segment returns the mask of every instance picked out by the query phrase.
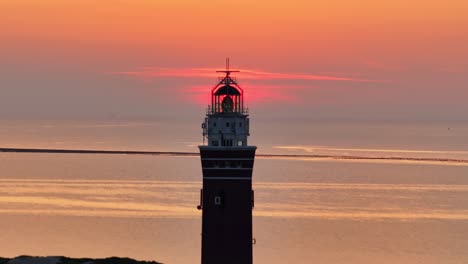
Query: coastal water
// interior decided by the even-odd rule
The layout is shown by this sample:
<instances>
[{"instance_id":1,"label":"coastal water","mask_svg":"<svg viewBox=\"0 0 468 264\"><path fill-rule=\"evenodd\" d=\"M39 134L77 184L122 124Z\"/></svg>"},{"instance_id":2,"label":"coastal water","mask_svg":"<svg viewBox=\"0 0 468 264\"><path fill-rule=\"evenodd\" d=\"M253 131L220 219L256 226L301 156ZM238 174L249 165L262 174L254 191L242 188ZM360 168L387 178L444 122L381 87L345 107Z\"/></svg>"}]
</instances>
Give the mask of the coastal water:
<instances>
[{"instance_id":1,"label":"coastal water","mask_svg":"<svg viewBox=\"0 0 468 264\"><path fill-rule=\"evenodd\" d=\"M314 154L331 156L326 158L257 157L254 170L254 187L256 194L254 214L254 263L466 263L468 259L468 182L468 127L460 124L422 124L415 126L392 124L345 125L328 123L308 129L291 137L286 137L279 124L275 133L267 133L268 127L259 126L252 141L259 146L259 153ZM12 257L18 255L65 255L75 257L96 257L121 256L172 263L200 263L201 212L197 210L201 185L201 171L199 157L153 155L44 154L0 153L0 256ZM198 138L185 135L193 132L166 133L166 127L155 123L84 123L44 122L31 125L18 122L4 122L0 128L2 147L30 147L181 151L195 151ZM344 159L342 155L353 157L377 157L386 159ZM392 159L396 157L423 159Z\"/></svg>"}]
</instances>

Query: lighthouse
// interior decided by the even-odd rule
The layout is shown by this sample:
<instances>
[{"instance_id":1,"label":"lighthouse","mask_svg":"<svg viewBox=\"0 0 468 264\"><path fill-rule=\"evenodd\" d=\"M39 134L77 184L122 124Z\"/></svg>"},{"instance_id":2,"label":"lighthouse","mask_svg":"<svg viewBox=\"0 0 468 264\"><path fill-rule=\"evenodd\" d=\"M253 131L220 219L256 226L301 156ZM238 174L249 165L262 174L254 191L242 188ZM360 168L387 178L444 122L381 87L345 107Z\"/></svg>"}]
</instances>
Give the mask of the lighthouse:
<instances>
[{"instance_id":1,"label":"lighthouse","mask_svg":"<svg viewBox=\"0 0 468 264\"><path fill-rule=\"evenodd\" d=\"M211 103L208 107L205 119L202 125L204 145L199 146L203 176L203 188L200 194L200 204L197 209L202 210L202 241L201 264L251 264L253 260L252 247L253 243L252 230L252 210L254 206L254 192L252 188L252 175L256 146L248 146L249 126L248 112L244 105L244 92L235 79L230 75L236 71L230 71L229 66L229 59L226 59L226 70L218 72L223 74L216 86L211 91Z\"/></svg>"}]
</instances>

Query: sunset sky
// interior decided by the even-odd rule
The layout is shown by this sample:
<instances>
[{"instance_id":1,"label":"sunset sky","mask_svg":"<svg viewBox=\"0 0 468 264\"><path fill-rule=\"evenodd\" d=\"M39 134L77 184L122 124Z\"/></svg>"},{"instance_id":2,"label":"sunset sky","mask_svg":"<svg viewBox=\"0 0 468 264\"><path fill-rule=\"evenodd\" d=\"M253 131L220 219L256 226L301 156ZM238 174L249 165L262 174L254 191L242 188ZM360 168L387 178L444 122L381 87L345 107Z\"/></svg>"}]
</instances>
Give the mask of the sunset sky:
<instances>
[{"instance_id":1,"label":"sunset sky","mask_svg":"<svg viewBox=\"0 0 468 264\"><path fill-rule=\"evenodd\" d=\"M247 96L247 101L253 116L264 118L274 116L280 120L286 118L387 119L410 120L466 120L468 111L468 2L464 0L432 1L386 1L349 0L251 1L174 0L170 1L146 0L88 0L74 1L52 0L0 0L0 119L147 119L176 118L200 121L210 90L217 80L214 70L223 68L226 56L231 58L231 67L243 71L236 75Z\"/></svg>"},{"instance_id":2,"label":"sunset sky","mask_svg":"<svg viewBox=\"0 0 468 264\"><path fill-rule=\"evenodd\" d=\"M468 263L468 67L468 0L0 0L0 229L0 257L31 256L105 257L116 256L183 264L200 262L205 213L196 209L210 194L200 201L200 189L217 185L202 183L203 172L209 169L220 182L221 197L250 180L224 188L230 180L247 179L236 171L248 172L243 163L222 162L222 157L212 162L223 168L201 168L199 152L219 137L227 142L234 131L244 147L232 151L232 156L257 147L253 182L255 201L253 237L255 263L345 263L349 264L372 263ZM250 119L246 124L217 118L219 135L207 137L203 130L211 93L225 69L226 58L230 58L230 68L243 92ZM243 212L242 204L223 197L232 208ZM252 199L249 188L239 192L250 196L239 201Z\"/></svg>"}]
</instances>

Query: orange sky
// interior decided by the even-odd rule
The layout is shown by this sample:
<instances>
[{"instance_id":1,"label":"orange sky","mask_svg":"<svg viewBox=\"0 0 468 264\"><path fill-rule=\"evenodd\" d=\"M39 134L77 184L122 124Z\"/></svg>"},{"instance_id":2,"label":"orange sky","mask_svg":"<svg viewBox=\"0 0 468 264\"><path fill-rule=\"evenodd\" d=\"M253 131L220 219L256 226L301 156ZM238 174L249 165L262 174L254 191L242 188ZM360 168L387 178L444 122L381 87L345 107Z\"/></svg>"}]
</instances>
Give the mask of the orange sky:
<instances>
[{"instance_id":1,"label":"orange sky","mask_svg":"<svg viewBox=\"0 0 468 264\"><path fill-rule=\"evenodd\" d=\"M460 50L462 46L459 40L467 40L468 13L468 2L464 1L403 1L269 1L207 1L134 1L67 1L57 0L29 1L18 0L0 2L2 30L4 35L23 39L62 42L77 48L84 44L94 46L107 45L126 46L131 47L176 49L185 47L187 42L194 48L210 49L221 45L243 52L253 52L260 47L270 52L292 45L303 51L309 47L319 50L338 48L345 50L361 46L370 47L374 44L380 44L391 50L414 52L423 45L435 52L442 52L425 41L449 46ZM345 46L337 41L347 41Z\"/></svg>"},{"instance_id":2,"label":"orange sky","mask_svg":"<svg viewBox=\"0 0 468 264\"><path fill-rule=\"evenodd\" d=\"M58 73L77 74L60 81L86 80L87 88L97 84L111 87L124 76L116 76L111 73L140 71L144 67L179 69L212 68L222 66L225 57L230 55L235 67L281 74L318 75L381 81L385 84L368 84L320 83L309 80L297 81L292 84L287 80L257 86L313 87L312 91L305 91L301 94L289 95L287 89L280 93L288 97L314 97L316 103L334 102L340 104L339 98L346 98L358 105L388 103L389 109L396 104L449 104L458 103L461 108L465 104L460 98L468 95L465 90L468 55L468 2L460 0L440 1L341 1L337 0L317 1L210 1L181 0L171 1L139 0L72 1L54 0L17 0L0 2L0 54L3 59L0 69L6 69L11 80L2 86L18 86L26 92L28 88L27 78L17 82L13 77L41 70L40 80L30 81L44 87L39 97L45 105L51 94L59 100L72 100L49 86L64 84L53 84ZM165 86L175 87L182 90L214 83L207 80L177 80L152 76L144 80L153 82L153 92L147 83L126 79L115 98L115 108L129 97L145 102L147 93L160 97L168 96ZM79 91L82 87L70 88L71 93L83 98L106 96L104 91ZM159 101L147 101L149 109ZM8 92L22 98L12 90ZM256 85L248 80L245 84Z\"/></svg>"}]
</instances>

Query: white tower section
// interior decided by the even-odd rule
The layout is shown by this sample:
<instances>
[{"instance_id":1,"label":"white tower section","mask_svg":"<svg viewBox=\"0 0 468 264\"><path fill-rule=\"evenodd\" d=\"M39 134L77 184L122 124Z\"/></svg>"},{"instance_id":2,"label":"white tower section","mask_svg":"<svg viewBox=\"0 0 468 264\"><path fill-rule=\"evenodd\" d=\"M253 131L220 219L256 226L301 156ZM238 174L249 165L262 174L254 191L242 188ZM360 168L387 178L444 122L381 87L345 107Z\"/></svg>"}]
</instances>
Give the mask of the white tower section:
<instances>
[{"instance_id":1,"label":"white tower section","mask_svg":"<svg viewBox=\"0 0 468 264\"><path fill-rule=\"evenodd\" d=\"M208 146L217 147L242 147L247 146L247 139L249 135L249 125L248 110L244 106L243 90L240 88L235 79L231 78L230 73L239 71L229 71L229 60L227 60L227 67L226 71L218 71L226 74L212 90L211 95L211 105L208 107L206 117L202 125L204 141L207 140Z\"/></svg>"}]
</instances>

